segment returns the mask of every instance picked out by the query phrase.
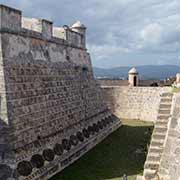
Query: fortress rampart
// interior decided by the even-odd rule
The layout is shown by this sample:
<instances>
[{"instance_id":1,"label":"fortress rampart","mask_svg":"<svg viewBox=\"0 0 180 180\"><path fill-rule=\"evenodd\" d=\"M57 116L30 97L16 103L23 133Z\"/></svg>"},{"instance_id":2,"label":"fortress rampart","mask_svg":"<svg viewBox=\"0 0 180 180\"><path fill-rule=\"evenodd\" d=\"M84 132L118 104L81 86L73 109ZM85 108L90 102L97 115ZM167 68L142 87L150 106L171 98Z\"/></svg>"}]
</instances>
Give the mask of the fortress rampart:
<instances>
[{"instance_id":1,"label":"fortress rampart","mask_svg":"<svg viewBox=\"0 0 180 180\"><path fill-rule=\"evenodd\" d=\"M157 118L161 96L161 94L165 92L169 92L171 88L169 87L139 87L119 86L102 86L104 96L107 103L110 108L114 112L116 116L120 118L131 119L137 119L142 120L151 121L155 122Z\"/></svg>"},{"instance_id":2,"label":"fortress rampart","mask_svg":"<svg viewBox=\"0 0 180 180\"><path fill-rule=\"evenodd\" d=\"M180 170L179 166L180 162L180 143L179 139L180 135L180 97L179 93L171 93L171 87L140 87L118 86L102 86L103 91L105 99L108 105L112 110L117 117L121 118L132 119L136 119L150 121L154 121L154 128L150 145L148 151L148 153L144 167L144 173L143 177L139 177L136 179L145 180L152 180L156 179L167 180L179 180L180 174Z\"/></svg>"},{"instance_id":3,"label":"fortress rampart","mask_svg":"<svg viewBox=\"0 0 180 180\"><path fill-rule=\"evenodd\" d=\"M21 11L2 5L0 5L0 88L1 101L0 112L0 180L12 179L19 180L44 180L49 178L69 165L93 147L121 125L120 121L113 115L106 105L101 90L93 77L90 56L85 47L85 26L79 22L70 27L66 26L62 27L53 27L52 22L42 19L31 19L22 17Z\"/></svg>"}]
</instances>

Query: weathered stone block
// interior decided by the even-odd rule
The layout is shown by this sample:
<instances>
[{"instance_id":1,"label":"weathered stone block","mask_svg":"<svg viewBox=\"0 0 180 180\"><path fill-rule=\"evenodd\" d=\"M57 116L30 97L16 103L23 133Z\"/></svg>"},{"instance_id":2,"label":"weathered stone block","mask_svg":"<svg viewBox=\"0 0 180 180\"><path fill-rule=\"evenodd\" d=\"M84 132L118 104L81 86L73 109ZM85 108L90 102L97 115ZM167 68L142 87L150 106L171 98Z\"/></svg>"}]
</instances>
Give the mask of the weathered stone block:
<instances>
[{"instance_id":1,"label":"weathered stone block","mask_svg":"<svg viewBox=\"0 0 180 180\"><path fill-rule=\"evenodd\" d=\"M0 29L4 29L19 30L21 27L21 11L17 10L13 8L8 7L4 5L1 5L0 3Z\"/></svg>"}]
</instances>

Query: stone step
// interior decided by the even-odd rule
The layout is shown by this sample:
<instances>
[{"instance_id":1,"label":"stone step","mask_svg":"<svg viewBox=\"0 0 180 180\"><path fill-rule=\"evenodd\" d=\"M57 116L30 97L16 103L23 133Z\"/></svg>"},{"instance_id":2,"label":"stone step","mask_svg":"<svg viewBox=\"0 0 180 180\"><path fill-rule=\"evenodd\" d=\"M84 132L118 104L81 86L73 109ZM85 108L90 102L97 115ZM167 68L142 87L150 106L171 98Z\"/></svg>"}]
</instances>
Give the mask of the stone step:
<instances>
[{"instance_id":1,"label":"stone step","mask_svg":"<svg viewBox=\"0 0 180 180\"><path fill-rule=\"evenodd\" d=\"M155 135L161 135L166 136L167 132L166 131L162 132L160 132L154 131L156 132L152 134Z\"/></svg>"},{"instance_id":2,"label":"stone step","mask_svg":"<svg viewBox=\"0 0 180 180\"><path fill-rule=\"evenodd\" d=\"M162 100L161 98L160 104L163 103L171 104L172 100L172 98L163 98Z\"/></svg>"},{"instance_id":3,"label":"stone step","mask_svg":"<svg viewBox=\"0 0 180 180\"><path fill-rule=\"evenodd\" d=\"M147 159L149 155L157 156L161 156L163 151L163 146L159 147L161 146L152 146L151 149L153 149L149 151L147 157L146 157Z\"/></svg>"},{"instance_id":4,"label":"stone step","mask_svg":"<svg viewBox=\"0 0 180 180\"><path fill-rule=\"evenodd\" d=\"M166 136L167 132L157 132L153 133L153 135L162 135Z\"/></svg>"},{"instance_id":5,"label":"stone step","mask_svg":"<svg viewBox=\"0 0 180 180\"><path fill-rule=\"evenodd\" d=\"M160 109L159 111L159 115L170 115L171 109L166 110L168 109L162 109L164 110Z\"/></svg>"},{"instance_id":6,"label":"stone step","mask_svg":"<svg viewBox=\"0 0 180 180\"><path fill-rule=\"evenodd\" d=\"M155 124L155 127L164 126L165 128L168 124L168 122L166 121L159 121L157 120Z\"/></svg>"},{"instance_id":7,"label":"stone step","mask_svg":"<svg viewBox=\"0 0 180 180\"><path fill-rule=\"evenodd\" d=\"M171 109L171 102L168 103L170 104L160 103L160 104L159 108L162 109Z\"/></svg>"},{"instance_id":8,"label":"stone step","mask_svg":"<svg viewBox=\"0 0 180 180\"><path fill-rule=\"evenodd\" d=\"M155 139L154 137L153 142L156 143L154 142L158 143L162 143L163 146L164 142L164 139Z\"/></svg>"},{"instance_id":9,"label":"stone step","mask_svg":"<svg viewBox=\"0 0 180 180\"><path fill-rule=\"evenodd\" d=\"M172 102L172 97L168 96L164 97L161 97L160 104L162 102ZM165 101L163 101L164 99ZM166 101L166 100L167 100L168 101Z\"/></svg>"},{"instance_id":10,"label":"stone step","mask_svg":"<svg viewBox=\"0 0 180 180\"><path fill-rule=\"evenodd\" d=\"M169 120L170 119L156 119L158 120L154 123L160 123L159 125L161 126L162 124L161 123L162 123L166 124L164 123L168 124ZM153 126L156 127L156 124ZM158 126L158 125L157 124L157 126ZM161 124L161 125L160 125L160 124Z\"/></svg>"},{"instance_id":11,"label":"stone step","mask_svg":"<svg viewBox=\"0 0 180 180\"><path fill-rule=\"evenodd\" d=\"M159 168L159 164L161 163L157 162L147 161L146 162L144 166L144 169L157 170Z\"/></svg>"},{"instance_id":12,"label":"stone step","mask_svg":"<svg viewBox=\"0 0 180 180\"><path fill-rule=\"evenodd\" d=\"M163 115L159 114L157 118L157 119L164 120L168 120L170 116L171 115Z\"/></svg>"},{"instance_id":13,"label":"stone step","mask_svg":"<svg viewBox=\"0 0 180 180\"><path fill-rule=\"evenodd\" d=\"M168 126L167 122L166 124L160 124L156 125L156 128L167 128Z\"/></svg>"},{"instance_id":14,"label":"stone step","mask_svg":"<svg viewBox=\"0 0 180 180\"><path fill-rule=\"evenodd\" d=\"M165 126L159 126L161 127L155 126L153 133L155 131L161 132L162 131L167 131L167 127Z\"/></svg>"},{"instance_id":15,"label":"stone step","mask_svg":"<svg viewBox=\"0 0 180 180\"><path fill-rule=\"evenodd\" d=\"M156 170L147 169L146 168L145 173L156 173Z\"/></svg>"},{"instance_id":16,"label":"stone step","mask_svg":"<svg viewBox=\"0 0 180 180\"><path fill-rule=\"evenodd\" d=\"M158 126L156 127L160 126L164 126L162 125L167 126L168 125L169 119L163 119L159 120L159 119L155 122L155 126L154 127Z\"/></svg>"},{"instance_id":17,"label":"stone step","mask_svg":"<svg viewBox=\"0 0 180 180\"><path fill-rule=\"evenodd\" d=\"M172 97L173 95L173 93L170 93L169 92L161 94L161 97Z\"/></svg>"},{"instance_id":18,"label":"stone step","mask_svg":"<svg viewBox=\"0 0 180 180\"><path fill-rule=\"evenodd\" d=\"M154 179L155 175L157 171L156 170L146 169L144 172L144 176L143 177L144 179L142 180L150 180Z\"/></svg>"},{"instance_id":19,"label":"stone step","mask_svg":"<svg viewBox=\"0 0 180 180\"><path fill-rule=\"evenodd\" d=\"M164 126L161 125L157 126L159 125L155 126L153 133L154 131L157 132L167 131L167 126L163 125Z\"/></svg>"},{"instance_id":20,"label":"stone step","mask_svg":"<svg viewBox=\"0 0 180 180\"><path fill-rule=\"evenodd\" d=\"M153 130L153 134L159 133L157 134L163 134L167 132L167 127L162 127L158 128L160 127L155 127L154 132Z\"/></svg>"},{"instance_id":21,"label":"stone step","mask_svg":"<svg viewBox=\"0 0 180 180\"><path fill-rule=\"evenodd\" d=\"M163 150L163 148L157 147L150 147L149 150L148 154L149 153L153 153L162 154Z\"/></svg>"},{"instance_id":22,"label":"stone step","mask_svg":"<svg viewBox=\"0 0 180 180\"><path fill-rule=\"evenodd\" d=\"M151 144L149 145L152 147L163 147L164 142L152 140Z\"/></svg>"},{"instance_id":23,"label":"stone step","mask_svg":"<svg viewBox=\"0 0 180 180\"><path fill-rule=\"evenodd\" d=\"M159 117L163 116L167 116L168 117L169 116L170 118L170 112L166 113L168 112L162 111L160 112L158 112L158 117L161 116Z\"/></svg>"},{"instance_id":24,"label":"stone step","mask_svg":"<svg viewBox=\"0 0 180 180\"><path fill-rule=\"evenodd\" d=\"M164 140L166 136L166 134L153 134L152 138L155 139L160 140Z\"/></svg>"},{"instance_id":25,"label":"stone step","mask_svg":"<svg viewBox=\"0 0 180 180\"><path fill-rule=\"evenodd\" d=\"M149 150L147 158L149 156L157 157L161 156L162 153L158 152L150 152Z\"/></svg>"},{"instance_id":26,"label":"stone step","mask_svg":"<svg viewBox=\"0 0 180 180\"><path fill-rule=\"evenodd\" d=\"M173 103L172 102L172 97L163 97L162 99L161 97L160 104L164 103L169 104Z\"/></svg>"},{"instance_id":27,"label":"stone step","mask_svg":"<svg viewBox=\"0 0 180 180\"><path fill-rule=\"evenodd\" d=\"M160 156L156 156L148 155L147 160L145 161L149 161L158 162L156 163L160 162L160 160L161 156L159 155Z\"/></svg>"},{"instance_id":28,"label":"stone step","mask_svg":"<svg viewBox=\"0 0 180 180\"><path fill-rule=\"evenodd\" d=\"M167 111L169 115L171 112L171 108L159 108L158 113L161 113L159 114L163 113L167 113Z\"/></svg>"}]
</instances>

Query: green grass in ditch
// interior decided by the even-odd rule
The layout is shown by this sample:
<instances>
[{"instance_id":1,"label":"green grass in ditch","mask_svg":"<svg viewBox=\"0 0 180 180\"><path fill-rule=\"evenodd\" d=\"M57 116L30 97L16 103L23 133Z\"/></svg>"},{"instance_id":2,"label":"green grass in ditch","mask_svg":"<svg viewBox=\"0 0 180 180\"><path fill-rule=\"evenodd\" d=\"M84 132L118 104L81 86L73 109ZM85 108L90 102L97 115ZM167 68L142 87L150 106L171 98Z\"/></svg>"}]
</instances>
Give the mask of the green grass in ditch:
<instances>
[{"instance_id":1,"label":"green grass in ditch","mask_svg":"<svg viewBox=\"0 0 180 180\"><path fill-rule=\"evenodd\" d=\"M137 175L143 173L143 167L146 155L145 153L140 153L139 155L136 153L137 149L146 149L147 145L149 144L152 131L153 127L151 123L133 120L123 120L123 126L109 136L102 142L81 158L73 164L52 178L50 180L121 180L124 173L128 174L128 180L135 180Z\"/></svg>"}]
</instances>

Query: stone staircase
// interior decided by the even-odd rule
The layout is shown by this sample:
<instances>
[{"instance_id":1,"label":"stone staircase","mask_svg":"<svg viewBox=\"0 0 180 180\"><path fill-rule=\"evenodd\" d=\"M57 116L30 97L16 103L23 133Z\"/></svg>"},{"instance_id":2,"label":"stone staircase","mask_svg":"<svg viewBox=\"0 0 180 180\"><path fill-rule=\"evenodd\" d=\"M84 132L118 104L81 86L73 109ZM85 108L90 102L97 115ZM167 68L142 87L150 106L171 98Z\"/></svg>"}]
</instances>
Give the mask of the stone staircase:
<instances>
[{"instance_id":1,"label":"stone staircase","mask_svg":"<svg viewBox=\"0 0 180 180\"><path fill-rule=\"evenodd\" d=\"M149 180L156 178L158 179L159 178L155 176L157 176L162 153L166 139L166 137L168 129L168 124L170 116L171 110L172 100L173 94L171 93L163 93L161 96L161 98L158 115L157 120L155 123L154 129L153 131L151 143L149 148L147 158L144 167L144 178L142 179Z\"/></svg>"}]
</instances>

